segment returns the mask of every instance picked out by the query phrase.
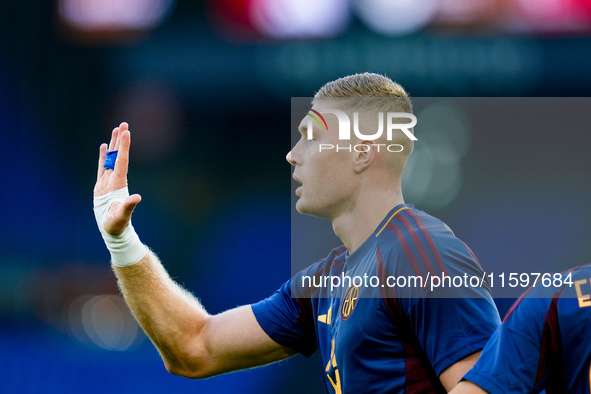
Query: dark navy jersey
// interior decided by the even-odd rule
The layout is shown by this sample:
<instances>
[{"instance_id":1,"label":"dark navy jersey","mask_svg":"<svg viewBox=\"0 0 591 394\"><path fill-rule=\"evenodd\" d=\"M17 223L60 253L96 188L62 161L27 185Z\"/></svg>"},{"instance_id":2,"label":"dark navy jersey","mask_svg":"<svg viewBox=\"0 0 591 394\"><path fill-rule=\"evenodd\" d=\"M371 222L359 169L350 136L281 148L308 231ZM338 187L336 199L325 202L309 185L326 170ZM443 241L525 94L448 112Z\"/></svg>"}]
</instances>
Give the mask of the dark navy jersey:
<instances>
[{"instance_id":1,"label":"dark navy jersey","mask_svg":"<svg viewBox=\"0 0 591 394\"><path fill-rule=\"evenodd\" d=\"M445 392L438 377L449 366L482 349L500 322L487 282L481 282L480 286L457 289L431 288L430 281L436 275L485 277L479 264L469 248L441 221L409 205L399 205L390 212L370 237L360 248L349 254L344 245L335 249L325 258L297 274L270 297L251 306L262 329L277 343L290 347L307 356L318 350L323 364L327 393L432 393ZM343 283L337 287L330 285L333 278L340 278ZM345 278L358 278L348 284Z\"/></svg>"},{"instance_id":2,"label":"dark navy jersey","mask_svg":"<svg viewBox=\"0 0 591 394\"><path fill-rule=\"evenodd\" d=\"M587 338L591 332L591 265L571 269L561 274L555 274L544 280L540 280L517 300L507 314L502 324L492 336L475 366L464 378L476 384L491 393L538 393L545 389L547 394L582 393L590 393L591 365L591 342Z\"/></svg>"}]
</instances>

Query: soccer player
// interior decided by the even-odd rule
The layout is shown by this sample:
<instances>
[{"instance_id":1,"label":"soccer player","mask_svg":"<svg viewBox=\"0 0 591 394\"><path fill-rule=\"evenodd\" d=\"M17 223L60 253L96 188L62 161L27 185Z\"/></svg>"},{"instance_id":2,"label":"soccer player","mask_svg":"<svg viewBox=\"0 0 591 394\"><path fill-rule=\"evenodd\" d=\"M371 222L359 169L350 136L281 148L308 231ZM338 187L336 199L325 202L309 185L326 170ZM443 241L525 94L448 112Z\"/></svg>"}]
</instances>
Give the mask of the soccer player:
<instances>
[{"instance_id":1,"label":"soccer player","mask_svg":"<svg viewBox=\"0 0 591 394\"><path fill-rule=\"evenodd\" d=\"M170 278L155 255L141 243L130 222L132 212L141 199L139 195L128 195L126 178L129 157L130 135L126 122L114 129L109 147L101 144L95 196L95 215L104 239L111 253L112 264L125 298L136 317L159 351L169 372L191 378L200 378L274 362L301 353L307 356L318 350L323 363L327 393L372 392L428 393L449 391L474 364L480 352L500 322L487 284L455 290L439 287L431 292L429 277L483 276L482 269L470 250L444 223L404 202L401 187L401 177L414 143L403 131L382 135L378 140L353 136L350 141L340 141L336 116L328 116L313 126L311 139L307 139L307 116L300 125L301 138L287 155L288 162L294 166L294 179L302 184L296 191L298 212L331 220L334 232L345 244L334 249L323 259L296 275L268 298L256 304L239 307L213 316L208 314L199 302ZM327 83L314 97L312 111L317 114L338 109L356 121L362 136L379 129L379 116L385 113L412 113L410 99L402 87L384 76L364 72ZM325 278L348 278L367 275L380 283L347 283L336 288L317 284ZM360 147L356 149L320 149L345 143ZM113 151L118 151L114 167L108 163L113 160ZM306 284L306 278L316 278L315 285ZM388 145L399 146L392 151L383 148Z\"/></svg>"},{"instance_id":2,"label":"soccer player","mask_svg":"<svg viewBox=\"0 0 591 394\"><path fill-rule=\"evenodd\" d=\"M492 336L473 369L465 375L464 380L451 392L455 394L468 393L538 393L545 389L547 394L584 393L591 392L590 384L591 374L591 341L586 339L591 331L591 264L569 270L561 274L555 274L544 280L540 280L520 297L509 310L502 324Z\"/></svg>"}]
</instances>

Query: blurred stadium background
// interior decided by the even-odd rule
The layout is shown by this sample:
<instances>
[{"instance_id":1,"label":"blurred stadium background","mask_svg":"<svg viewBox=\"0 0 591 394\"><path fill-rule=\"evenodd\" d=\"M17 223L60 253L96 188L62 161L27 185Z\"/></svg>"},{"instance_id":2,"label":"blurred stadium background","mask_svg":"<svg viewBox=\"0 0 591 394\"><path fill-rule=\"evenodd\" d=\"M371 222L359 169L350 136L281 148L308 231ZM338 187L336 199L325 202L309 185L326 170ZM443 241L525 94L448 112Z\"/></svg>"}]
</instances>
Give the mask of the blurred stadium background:
<instances>
[{"instance_id":1,"label":"blurred stadium background","mask_svg":"<svg viewBox=\"0 0 591 394\"><path fill-rule=\"evenodd\" d=\"M0 179L0 393L109 392L323 393L320 361L299 356L274 366L195 382L167 374L156 351L130 316L120 297L91 209L98 147L122 119L129 122L133 132L131 190L144 196L133 222L143 240L159 254L172 276L198 295L211 314L270 295L290 274L290 168L283 158L290 147L290 98L311 96L323 83L351 73L367 71L384 73L401 83L415 97L588 96L591 90L591 0L217 0L204 1L168 0L25 0L0 2L0 139L5 151ZM472 247L487 271L505 269L530 260L555 271L590 261L589 181L591 130L588 124L523 125L516 134L503 133L503 127L464 127L450 100L437 100L425 117L450 116L461 131L452 170L461 177L442 182L432 155L422 152L419 163L432 162L431 168L415 167L417 181L408 201L444 220ZM313 236L298 248L329 251L333 239ZM571 107L585 114L587 101L563 102L556 111L568 118ZM508 122L520 120L517 112L498 114ZM499 299L498 304L503 315L512 299Z\"/></svg>"}]
</instances>

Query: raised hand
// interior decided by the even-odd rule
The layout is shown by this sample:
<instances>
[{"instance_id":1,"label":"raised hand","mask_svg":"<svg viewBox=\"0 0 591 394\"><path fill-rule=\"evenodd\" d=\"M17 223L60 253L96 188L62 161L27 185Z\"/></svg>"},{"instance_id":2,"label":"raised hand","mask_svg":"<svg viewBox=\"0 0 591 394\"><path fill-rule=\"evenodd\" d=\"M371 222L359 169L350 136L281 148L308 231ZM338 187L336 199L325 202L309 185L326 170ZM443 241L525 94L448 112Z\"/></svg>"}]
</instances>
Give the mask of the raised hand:
<instances>
[{"instance_id":1,"label":"raised hand","mask_svg":"<svg viewBox=\"0 0 591 394\"><path fill-rule=\"evenodd\" d=\"M113 130L109 145L103 143L100 147L97 175L97 180L94 189L94 197L96 198L126 187L127 185L127 176L129 160L129 153L131 138L127 123L124 122L118 127ZM136 206L141 200L140 194L134 194L126 197L122 202L113 202L108 211L103 223L104 229L108 234L116 236L121 234L130 223L131 216ZM118 151L117 158L115 163L114 170L104 168L104 164L107 156L107 149L110 151Z\"/></svg>"}]
</instances>

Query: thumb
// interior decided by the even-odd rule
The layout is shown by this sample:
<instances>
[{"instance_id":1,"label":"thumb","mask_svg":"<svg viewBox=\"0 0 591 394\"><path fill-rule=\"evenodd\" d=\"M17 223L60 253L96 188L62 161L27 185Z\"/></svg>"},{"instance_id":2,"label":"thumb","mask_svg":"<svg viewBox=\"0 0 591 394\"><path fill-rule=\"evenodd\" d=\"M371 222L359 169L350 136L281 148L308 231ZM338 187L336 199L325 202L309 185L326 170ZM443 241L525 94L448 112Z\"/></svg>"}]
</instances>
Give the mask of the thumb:
<instances>
[{"instance_id":1,"label":"thumb","mask_svg":"<svg viewBox=\"0 0 591 394\"><path fill-rule=\"evenodd\" d=\"M120 235L130 223L132 213L137 205L141 200L141 195L135 194L125 198L124 202L113 202L107 213L103 226L105 231L109 234L115 236Z\"/></svg>"},{"instance_id":2,"label":"thumb","mask_svg":"<svg viewBox=\"0 0 591 394\"><path fill-rule=\"evenodd\" d=\"M138 203L140 202L142 198L139 194L134 194L126 198L122 205L122 209L123 215L127 220L129 220Z\"/></svg>"}]
</instances>

